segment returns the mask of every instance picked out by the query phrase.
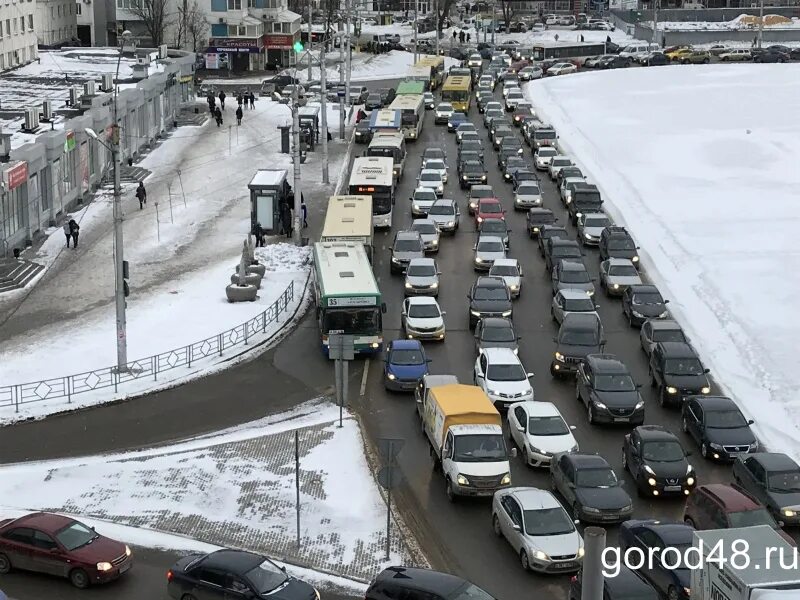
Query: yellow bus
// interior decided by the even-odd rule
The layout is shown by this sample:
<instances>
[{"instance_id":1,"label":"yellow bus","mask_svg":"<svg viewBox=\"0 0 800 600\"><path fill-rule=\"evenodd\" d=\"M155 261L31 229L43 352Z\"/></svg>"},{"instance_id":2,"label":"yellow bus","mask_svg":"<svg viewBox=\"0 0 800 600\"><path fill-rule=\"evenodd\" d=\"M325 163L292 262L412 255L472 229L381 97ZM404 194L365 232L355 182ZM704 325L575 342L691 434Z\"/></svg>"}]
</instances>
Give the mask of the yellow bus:
<instances>
[{"instance_id":1,"label":"yellow bus","mask_svg":"<svg viewBox=\"0 0 800 600\"><path fill-rule=\"evenodd\" d=\"M443 84L445 73L445 64L444 57L440 56L425 56L417 61L417 65L431 66L430 84L432 89L436 89Z\"/></svg>"},{"instance_id":2,"label":"yellow bus","mask_svg":"<svg viewBox=\"0 0 800 600\"><path fill-rule=\"evenodd\" d=\"M444 83L442 90L442 102L447 102L451 103L456 111L467 113L471 103L471 78L464 76L448 76Z\"/></svg>"}]
</instances>

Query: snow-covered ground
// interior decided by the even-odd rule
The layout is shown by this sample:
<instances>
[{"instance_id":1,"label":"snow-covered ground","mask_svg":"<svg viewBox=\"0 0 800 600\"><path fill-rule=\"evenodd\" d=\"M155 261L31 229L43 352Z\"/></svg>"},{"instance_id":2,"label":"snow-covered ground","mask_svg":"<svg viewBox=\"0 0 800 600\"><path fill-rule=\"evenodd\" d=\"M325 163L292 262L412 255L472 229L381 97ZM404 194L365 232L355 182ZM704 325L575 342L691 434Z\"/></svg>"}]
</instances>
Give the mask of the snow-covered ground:
<instances>
[{"instance_id":1,"label":"snow-covered ground","mask_svg":"<svg viewBox=\"0 0 800 600\"><path fill-rule=\"evenodd\" d=\"M387 79L399 79L405 76L414 63L414 53L394 50L384 54L375 54L360 52L354 52L351 62L351 81L356 82L376 81ZM338 83L340 79L340 69L344 67L343 63L332 64L327 60L326 78L329 83ZM298 80L308 81L308 69L297 70ZM312 80L320 80L320 70L318 66L312 66ZM460 63L456 59L445 57L445 68Z\"/></svg>"},{"instance_id":2,"label":"snow-covered ground","mask_svg":"<svg viewBox=\"0 0 800 600\"><path fill-rule=\"evenodd\" d=\"M711 22L705 21L676 21L658 22L659 29L678 31L713 30L728 30L732 31L747 30L757 31L758 27L758 18L747 15L742 15L730 21ZM800 28L800 19L796 18L788 19L775 15L764 15L764 29L770 31ZM641 23L652 28L652 21Z\"/></svg>"},{"instance_id":3,"label":"snow-covered ground","mask_svg":"<svg viewBox=\"0 0 800 600\"><path fill-rule=\"evenodd\" d=\"M797 191L800 187L800 65L714 65L689 68L667 67L579 74L526 84L526 93L541 115L558 129L562 145L602 191L606 208L617 222L628 227L641 246L646 272L671 300L670 309L686 329L717 381L754 421L759 437L769 448L800 458L800 386L796 377L800 371L798 303L800 284L794 266L800 264L797 235L800 224L797 207Z\"/></svg>"},{"instance_id":4,"label":"snow-covered ground","mask_svg":"<svg viewBox=\"0 0 800 600\"><path fill-rule=\"evenodd\" d=\"M368 466L357 421L346 412L342 427L338 427L339 407L326 402L315 401L250 424L171 445L127 453L18 464L0 467L0 505L3 509L56 511L186 536L217 546L245 548L366 581L387 564L411 564L415 553L398 531L398 522L393 522L393 541L389 559L385 558L386 506ZM104 525L98 530L127 542L149 546L173 543L147 531L111 530ZM301 548L296 548L295 430L299 435L300 523Z\"/></svg>"}]
</instances>

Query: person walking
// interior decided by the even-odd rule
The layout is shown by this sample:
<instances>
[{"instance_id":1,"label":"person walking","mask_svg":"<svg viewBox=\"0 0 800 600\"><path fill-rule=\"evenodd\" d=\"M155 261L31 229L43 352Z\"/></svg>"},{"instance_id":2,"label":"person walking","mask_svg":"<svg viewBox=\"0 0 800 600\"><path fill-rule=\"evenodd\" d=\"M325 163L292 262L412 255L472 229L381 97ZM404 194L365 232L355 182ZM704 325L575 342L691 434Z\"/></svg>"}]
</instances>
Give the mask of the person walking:
<instances>
[{"instance_id":1,"label":"person walking","mask_svg":"<svg viewBox=\"0 0 800 600\"><path fill-rule=\"evenodd\" d=\"M143 209L143 205L146 204L147 196L146 190L142 182L140 181L135 193L136 196L139 201L140 205L140 210Z\"/></svg>"},{"instance_id":2,"label":"person walking","mask_svg":"<svg viewBox=\"0 0 800 600\"><path fill-rule=\"evenodd\" d=\"M226 95L224 91L220 91L219 96L219 98L221 105L222 110L226 109L225 108L225 101Z\"/></svg>"},{"instance_id":3,"label":"person walking","mask_svg":"<svg viewBox=\"0 0 800 600\"><path fill-rule=\"evenodd\" d=\"M66 247L69 248L70 246L71 235L71 231L70 222L65 222L63 226L63 231L65 235L66 241Z\"/></svg>"},{"instance_id":4,"label":"person walking","mask_svg":"<svg viewBox=\"0 0 800 600\"><path fill-rule=\"evenodd\" d=\"M249 100L250 108L253 109L255 108L254 103L255 105L255 96L253 92L251 91L249 94Z\"/></svg>"},{"instance_id":5,"label":"person walking","mask_svg":"<svg viewBox=\"0 0 800 600\"><path fill-rule=\"evenodd\" d=\"M77 222L73 218L68 223L73 242L73 248L76 249L78 245L78 242L80 227Z\"/></svg>"},{"instance_id":6,"label":"person walking","mask_svg":"<svg viewBox=\"0 0 800 600\"><path fill-rule=\"evenodd\" d=\"M281 218L283 229L286 234L287 238L292 238L292 218L291 209L288 202L283 205L282 210Z\"/></svg>"},{"instance_id":7,"label":"person walking","mask_svg":"<svg viewBox=\"0 0 800 600\"><path fill-rule=\"evenodd\" d=\"M585 40L583 35L581 33L580 38L580 42L584 42Z\"/></svg>"},{"instance_id":8,"label":"person walking","mask_svg":"<svg viewBox=\"0 0 800 600\"><path fill-rule=\"evenodd\" d=\"M265 234L262 225L258 221L255 227L256 247L264 247L264 241Z\"/></svg>"},{"instance_id":9,"label":"person walking","mask_svg":"<svg viewBox=\"0 0 800 600\"><path fill-rule=\"evenodd\" d=\"M307 215L307 207L305 203L304 196L301 191L301 211L303 223L302 227L305 228L309 227L308 226Z\"/></svg>"},{"instance_id":10,"label":"person walking","mask_svg":"<svg viewBox=\"0 0 800 600\"><path fill-rule=\"evenodd\" d=\"M237 100L238 106L242 106L244 99L243 95L240 92L237 96Z\"/></svg>"},{"instance_id":11,"label":"person walking","mask_svg":"<svg viewBox=\"0 0 800 600\"><path fill-rule=\"evenodd\" d=\"M241 126L241 123L243 116L242 106L240 105L239 104L236 111L237 125Z\"/></svg>"},{"instance_id":12,"label":"person walking","mask_svg":"<svg viewBox=\"0 0 800 600\"><path fill-rule=\"evenodd\" d=\"M215 110L215 117L218 127L219 127L223 124L223 120L221 111L219 107L218 106Z\"/></svg>"}]
</instances>

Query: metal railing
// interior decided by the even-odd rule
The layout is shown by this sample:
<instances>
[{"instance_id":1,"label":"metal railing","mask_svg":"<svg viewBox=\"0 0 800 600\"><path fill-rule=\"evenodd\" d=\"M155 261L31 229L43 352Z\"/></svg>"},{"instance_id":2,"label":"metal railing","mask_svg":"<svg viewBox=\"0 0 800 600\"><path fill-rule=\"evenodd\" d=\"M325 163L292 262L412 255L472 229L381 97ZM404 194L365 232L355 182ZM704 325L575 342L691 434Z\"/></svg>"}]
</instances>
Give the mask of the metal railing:
<instances>
[{"instance_id":1,"label":"metal railing","mask_svg":"<svg viewBox=\"0 0 800 600\"><path fill-rule=\"evenodd\" d=\"M263 312L243 323L211 337L155 355L129 362L126 371L120 372L115 365L76 374L19 384L0 386L0 408L14 406L17 413L20 405L65 397L68 405L74 396L113 386L115 393L129 382L151 378L156 382L160 373L182 367L191 368L194 362L216 355L221 357L226 350L242 345L248 345L251 338L266 331L267 326L276 321L294 299L296 282L292 281L279 297Z\"/></svg>"}]
</instances>

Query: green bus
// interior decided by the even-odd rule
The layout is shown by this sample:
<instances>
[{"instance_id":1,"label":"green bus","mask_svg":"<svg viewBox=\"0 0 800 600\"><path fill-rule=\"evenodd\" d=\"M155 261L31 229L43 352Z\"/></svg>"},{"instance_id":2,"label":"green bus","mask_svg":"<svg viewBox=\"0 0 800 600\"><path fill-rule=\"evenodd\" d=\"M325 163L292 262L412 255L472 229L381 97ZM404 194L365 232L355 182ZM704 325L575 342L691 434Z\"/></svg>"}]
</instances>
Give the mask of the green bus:
<instances>
[{"instance_id":1,"label":"green bus","mask_svg":"<svg viewBox=\"0 0 800 600\"><path fill-rule=\"evenodd\" d=\"M396 96L405 95L422 95L426 92L424 82L411 80L407 80L398 84L396 92Z\"/></svg>"}]
</instances>

